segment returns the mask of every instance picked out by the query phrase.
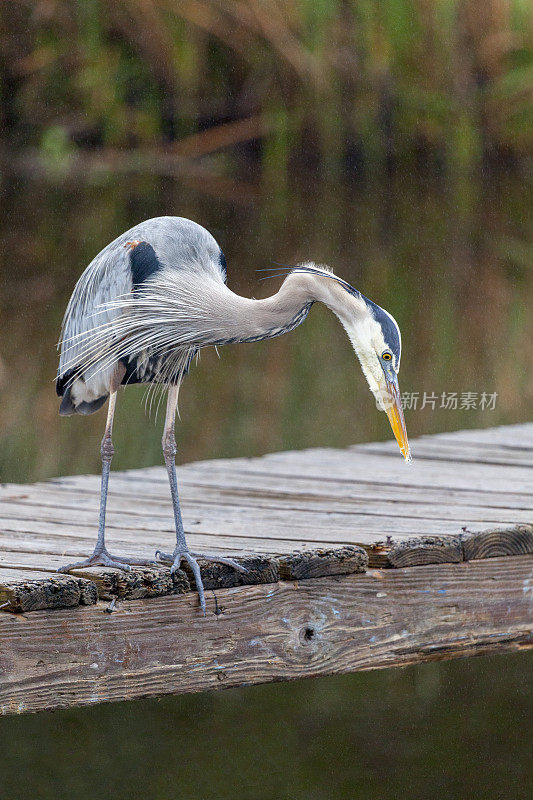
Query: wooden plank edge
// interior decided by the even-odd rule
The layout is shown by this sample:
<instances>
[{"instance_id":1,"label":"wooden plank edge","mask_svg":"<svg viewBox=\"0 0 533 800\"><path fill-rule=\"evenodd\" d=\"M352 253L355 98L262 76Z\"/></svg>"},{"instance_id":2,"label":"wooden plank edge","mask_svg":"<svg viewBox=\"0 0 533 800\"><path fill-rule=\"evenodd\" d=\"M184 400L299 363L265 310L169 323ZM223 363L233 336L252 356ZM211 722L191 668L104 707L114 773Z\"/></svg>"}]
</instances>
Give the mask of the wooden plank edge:
<instances>
[{"instance_id":1,"label":"wooden plank edge","mask_svg":"<svg viewBox=\"0 0 533 800\"><path fill-rule=\"evenodd\" d=\"M464 560L469 560L507 556L525 555L533 553L533 524L518 524L510 527L493 527L480 532L471 532L464 530L461 535Z\"/></svg>"},{"instance_id":2,"label":"wooden plank edge","mask_svg":"<svg viewBox=\"0 0 533 800\"><path fill-rule=\"evenodd\" d=\"M487 558L533 554L533 524L518 524L510 527L496 527L474 532L464 529L456 536L420 536L398 542L391 540L380 545L369 548L369 567L382 567L386 566L396 568L443 563L455 563Z\"/></svg>"},{"instance_id":3,"label":"wooden plank edge","mask_svg":"<svg viewBox=\"0 0 533 800\"><path fill-rule=\"evenodd\" d=\"M69 575L51 574L50 578L11 580L0 584L0 608L5 611L18 612L56 608L65 608L113 598L130 600L186 593L195 590L194 576L188 564L171 574L169 567L162 563L156 566L134 567L129 571L99 567L93 567L74 570ZM291 554L251 554L234 558L247 570L243 574L224 564L199 560L203 583L206 590L275 583L281 579L295 580L364 572L368 565L368 556L363 547L348 545L340 547L297 551Z\"/></svg>"},{"instance_id":4,"label":"wooden plank edge","mask_svg":"<svg viewBox=\"0 0 533 800\"><path fill-rule=\"evenodd\" d=\"M392 540L366 548L350 545L338 548L321 548L281 555L249 555L235 558L248 570L240 574L227 565L207 562L200 563L205 590L271 583L282 580L295 580L363 572L369 566L373 568L391 567L398 568L431 564L454 563L485 558L533 554L533 525L519 524L514 526L490 528L479 532L464 530L456 536L417 536L399 542ZM97 567L77 570L68 576L53 575L48 579L30 579L0 583L0 610L17 612L95 603L97 599L137 599L190 592L195 583L189 567L171 574L169 568L162 565L151 567L137 567L128 572Z\"/></svg>"},{"instance_id":5,"label":"wooden plank edge","mask_svg":"<svg viewBox=\"0 0 533 800\"><path fill-rule=\"evenodd\" d=\"M346 545L341 547L329 548L318 548L307 551L296 551L290 554L284 554L276 557L279 568L279 575L281 580L298 580L338 575L363 573L368 569L369 557L364 547L352 545Z\"/></svg>"},{"instance_id":6,"label":"wooden plank edge","mask_svg":"<svg viewBox=\"0 0 533 800\"><path fill-rule=\"evenodd\" d=\"M169 694L175 694L395 666L482 654L524 650L533 647L531 624L533 557L521 556L511 559L490 559L403 569L373 570L366 573L225 589L207 593L208 612L205 618L199 614L198 601L193 593L118 604L117 613L106 614L102 603L90 607L29 613L22 625L15 615L0 615L0 715Z\"/></svg>"},{"instance_id":7,"label":"wooden plank edge","mask_svg":"<svg viewBox=\"0 0 533 800\"><path fill-rule=\"evenodd\" d=\"M18 580L10 580L0 583L0 610L19 613L43 609L66 608L82 605L94 605L98 599L97 586L91 581L78 576L54 574L51 578L30 578Z\"/></svg>"}]
</instances>

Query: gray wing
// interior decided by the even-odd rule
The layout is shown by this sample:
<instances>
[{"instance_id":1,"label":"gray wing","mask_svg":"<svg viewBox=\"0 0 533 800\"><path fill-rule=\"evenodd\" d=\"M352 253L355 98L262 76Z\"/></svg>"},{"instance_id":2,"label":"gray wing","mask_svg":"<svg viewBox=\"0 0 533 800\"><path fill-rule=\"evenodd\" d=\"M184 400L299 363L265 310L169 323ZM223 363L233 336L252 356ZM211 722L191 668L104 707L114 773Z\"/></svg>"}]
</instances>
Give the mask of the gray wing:
<instances>
[{"instance_id":1,"label":"gray wing","mask_svg":"<svg viewBox=\"0 0 533 800\"><path fill-rule=\"evenodd\" d=\"M110 304L119 297L131 292L133 284L126 236L114 241L98 254L88 266L78 281L68 304L63 321L60 343L61 350L57 378L57 390L60 395L65 383L74 372L83 372L83 365L91 360L91 334L101 326L113 321L121 312Z\"/></svg>"},{"instance_id":2,"label":"gray wing","mask_svg":"<svg viewBox=\"0 0 533 800\"><path fill-rule=\"evenodd\" d=\"M76 284L64 316L60 342L60 357L56 386L58 395L62 395L66 387L77 376L83 376L86 367L84 391L88 402L106 393L114 364L105 364L105 344L97 331L104 329L110 331L110 324L122 314L122 309L113 302L132 293L133 281L129 242L145 241L153 247L162 266L180 271L185 269L190 273L208 271L211 278L223 282L225 278L225 264L216 240L200 225L184 218L176 217L159 217L142 222L119 236L99 253L88 266Z\"/></svg>"}]
</instances>

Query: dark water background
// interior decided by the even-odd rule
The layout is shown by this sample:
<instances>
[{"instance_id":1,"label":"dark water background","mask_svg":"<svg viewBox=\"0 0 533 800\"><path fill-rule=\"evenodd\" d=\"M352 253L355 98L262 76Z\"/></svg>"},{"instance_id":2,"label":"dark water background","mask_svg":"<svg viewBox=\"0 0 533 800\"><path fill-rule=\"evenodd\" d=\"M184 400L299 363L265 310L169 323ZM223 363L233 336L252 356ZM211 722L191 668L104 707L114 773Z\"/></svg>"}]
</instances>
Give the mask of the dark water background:
<instances>
[{"instance_id":1,"label":"dark water background","mask_svg":"<svg viewBox=\"0 0 533 800\"><path fill-rule=\"evenodd\" d=\"M518 176L461 176L442 182L406 174L356 185L314 180L279 187L219 180L199 185L151 175L110 175L103 173L36 182L20 176L3 179L0 223L2 288L0 362L0 474L3 481L31 481L60 474L97 471L104 417L59 419L53 381L56 362L55 345L64 308L78 275L100 248L135 222L164 213L188 216L209 228L226 252L230 287L247 295L264 296L277 290L279 280L260 282L258 269L308 258L323 262L394 314L403 332L402 391L498 393L494 411L426 409L405 412L410 435L527 421L532 407L531 251L532 185ZM0 797L151 798L428 798L529 798L528 692L532 661L525 656L500 656L175 698L128 703L0 720ZM180 461L257 454L280 449L342 445L390 437L386 416L378 413L341 327L325 309L314 308L303 327L275 341L205 352L183 388L178 436ZM144 389L133 386L120 396L116 420L114 468L125 469L160 463L161 416L144 412Z\"/></svg>"},{"instance_id":2,"label":"dark water background","mask_svg":"<svg viewBox=\"0 0 533 800\"><path fill-rule=\"evenodd\" d=\"M460 177L454 182L421 181L408 174L397 174L394 180L340 185L317 180L279 188L226 181L188 185L166 178L115 174L36 183L22 177L5 181L0 222L2 293L0 476L5 480L35 480L59 474L98 470L103 417L59 419L53 382L57 361L55 346L64 309L78 275L100 248L139 220L166 213L189 217L209 228L227 255L230 287L244 294L263 297L277 290L280 279L263 280L256 270L305 259L325 263L397 317L404 340L400 383L403 392L498 392L495 411L426 409L405 412L410 435L527 421L533 401L533 344L531 248L532 185L515 177ZM391 437L386 416L378 413L343 330L328 310L314 306L306 323L293 333L269 342L227 347L219 353L206 349L182 392L179 444L181 460L258 454L281 449L341 445ZM143 407L144 388L130 387L118 401L114 466L121 469L160 463L161 418L149 420Z\"/></svg>"}]
</instances>

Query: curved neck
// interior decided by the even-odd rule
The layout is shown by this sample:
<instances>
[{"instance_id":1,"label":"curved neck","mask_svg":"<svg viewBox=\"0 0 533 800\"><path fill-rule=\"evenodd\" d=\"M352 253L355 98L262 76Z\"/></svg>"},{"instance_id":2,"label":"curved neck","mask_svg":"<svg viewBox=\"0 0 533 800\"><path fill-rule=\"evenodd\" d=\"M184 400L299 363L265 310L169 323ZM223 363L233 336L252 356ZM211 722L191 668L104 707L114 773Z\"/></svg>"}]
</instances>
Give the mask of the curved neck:
<instances>
[{"instance_id":1,"label":"curved neck","mask_svg":"<svg viewBox=\"0 0 533 800\"><path fill-rule=\"evenodd\" d=\"M304 281L295 282L290 280L290 275L284 282L277 293L267 298L259 300L240 296L230 292L232 297L230 303L231 311L227 308L233 318L231 324L237 324L240 330L231 341L246 342L252 342L277 337L292 330L304 321L315 299Z\"/></svg>"},{"instance_id":2,"label":"curved neck","mask_svg":"<svg viewBox=\"0 0 533 800\"><path fill-rule=\"evenodd\" d=\"M224 328L228 330L228 336L217 340L214 344L226 344L240 342L251 342L276 337L292 330L304 321L312 304L321 301L333 311L344 325L352 323L366 310L365 302L350 294L326 273L319 275L301 272L289 274L276 294L270 297L260 300L246 298L236 294L224 286L224 295L219 307L224 316Z\"/></svg>"}]
</instances>

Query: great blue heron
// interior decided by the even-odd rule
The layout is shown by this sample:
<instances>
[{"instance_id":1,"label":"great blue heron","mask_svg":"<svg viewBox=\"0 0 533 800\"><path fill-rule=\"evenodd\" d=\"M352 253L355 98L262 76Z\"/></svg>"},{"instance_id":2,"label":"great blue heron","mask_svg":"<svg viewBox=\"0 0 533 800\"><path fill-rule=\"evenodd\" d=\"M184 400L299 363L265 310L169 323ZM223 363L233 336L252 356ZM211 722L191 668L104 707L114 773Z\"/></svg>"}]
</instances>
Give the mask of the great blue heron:
<instances>
[{"instance_id":1,"label":"great blue heron","mask_svg":"<svg viewBox=\"0 0 533 800\"><path fill-rule=\"evenodd\" d=\"M62 571L98 564L130 570L130 564L152 564L156 562L126 557L112 557L105 547L105 518L110 464L113 456L112 429L118 387L125 383L156 383L168 387L167 408L162 442L175 518L176 546L172 554L155 553L172 562L172 572L185 560L194 573L202 609L205 613L204 593L197 556L242 569L234 560L216 555L191 552L187 546L179 503L175 466L176 446L174 428L180 384L198 350L205 346L258 341L287 333L304 321L313 302L322 302L337 315L347 332L378 405L387 412L395 436L406 461L410 456L397 379L401 353L401 333L393 317L327 268L310 263L278 272L287 276L277 294L262 300L243 298L226 287L226 260L216 240L200 225L180 217L160 217L137 224L102 250L84 271L75 288L65 313L61 338L61 353L56 385L62 415L94 413L109 399L106 427L101 446L102 470L99 526L96 547L89 559L63 567Z\"/></svg>"}]
</instances>

